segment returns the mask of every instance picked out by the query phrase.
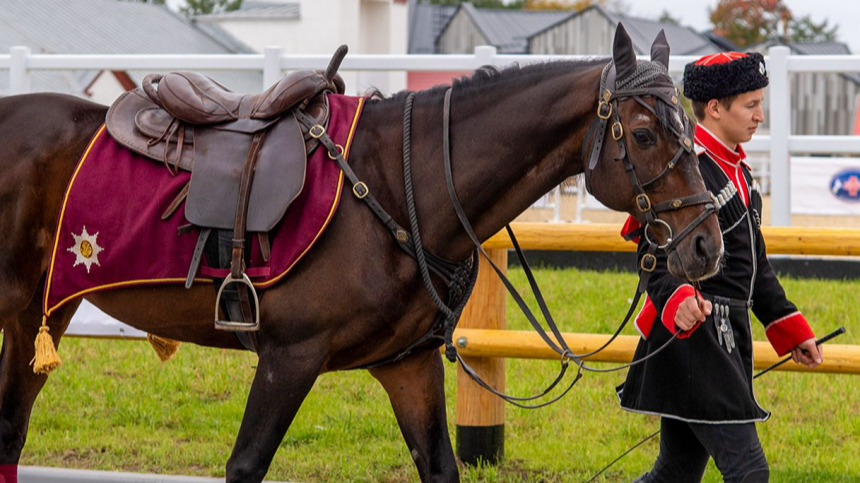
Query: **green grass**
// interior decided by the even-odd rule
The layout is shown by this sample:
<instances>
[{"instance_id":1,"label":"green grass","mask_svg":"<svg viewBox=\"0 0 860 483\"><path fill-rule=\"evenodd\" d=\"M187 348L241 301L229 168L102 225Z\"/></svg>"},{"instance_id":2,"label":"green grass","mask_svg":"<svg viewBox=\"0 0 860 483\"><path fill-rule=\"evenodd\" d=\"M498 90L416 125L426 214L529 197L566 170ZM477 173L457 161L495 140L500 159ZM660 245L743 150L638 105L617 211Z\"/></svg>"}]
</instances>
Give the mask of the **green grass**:
<instances>
[{"instance_id":1,"label":"green grass","mask_svg":"<svg viewBox=\"0 0 860 483\"><path fill-rule=\"evenodd\" d=\"M256 358L249 354L184 345L174 360L162 365L145 342L68 339L60 347L64 366L54 373L37 401L21 465L31 465L211 476L221 476L239 426ZM274 460L267 479L306 482L417 482L417 475L382 388L364 371L323 375L306 400ZM634 443L658 428L658 419L620 411L613 390L623 374L587 374L567 397L547 408L535 410L506 409L506 461L498 467L461 468L464 482L582 482ZM860 378L846 375L819 375L773 372L757 381L758 401L774 415L758 428L776 482L860 482ZM543 269L536 274L559 323L565 331L610 333L623 315L636 283L634 275ZM860 343L851 314L860 283L783 279L786 290L804 312L820 336L844 324L849 332L833 343ZM507 361L508 391L520 395L535 393L556 375L557 362L511 360ZM617 463L602 481L629 481L650 468L659 446L656 438ZM454 436L455 367L446 363L446 387L450 432ZM525 330L528 324L509 303L508 327ZM518 288L527 285L521 271L511 272ZM711 465L704 481L722 481ZM756 339L764 340L763 331L756 322ZM631 327L624 333L636 335Z\"/></svg>"}]
</instances>

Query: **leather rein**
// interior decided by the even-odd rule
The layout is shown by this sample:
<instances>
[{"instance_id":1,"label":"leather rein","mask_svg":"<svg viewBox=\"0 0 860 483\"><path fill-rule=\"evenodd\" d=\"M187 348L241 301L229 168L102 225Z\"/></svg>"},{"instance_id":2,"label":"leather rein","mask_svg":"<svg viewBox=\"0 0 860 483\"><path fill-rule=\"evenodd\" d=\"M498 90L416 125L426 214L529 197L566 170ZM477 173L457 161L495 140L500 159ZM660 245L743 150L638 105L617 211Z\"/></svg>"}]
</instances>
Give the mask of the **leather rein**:
<instances>
[{"instance_id":1,"label":"leather rein","mask_svg":"<svg viewBox=\"0 0 860 483\"><path fill-rule=\"evenodd\" d=\"M403 229L374 198L366 184L362 182L343 158L343 147L335 144L315 119L296 109L296 116L300 123L327 148L329 158L335 161L351 183L353 194L368 205L375 215L385 224L399 246L417 261L422 280L439 312L430 331L395 355L357 368L371 368L401 360L417 349L444 341L446 357L451 361L459 361L466 374L478 384L511 404L528 409L541 407L551 404L567 394L583 375L583 371L610 372L621 370L643 362L659 353L677 338L677 334L649 355L627 364L607 369L599 369L586 365L582 359L599 353L613 342L627 324L647 286L648 278L656 267L656 249L670 251L709 215L717 210L710 191L653 205L644 189L667 175L692 148L688 118L683 114L683 132L675 132L680 146L661 174L646 183L640 183L627 152L617 106L618 101L632 97L656 115L655 110L642 100L641 96L650 95L682 112L673 87L669 96L664 88L651 87L628 91L611 92L601 81L603 97L598 106L597 118L588 131L595 134L586 175L586 185L590 192L590 176L598 161L610 118L614 121L611 128L613 137L619 144L621 154L616 160L623 161L636 195L636 204L646 221L642 231L649 244L648 252L640 264L640 279L634 299L622 323L606 343L591 352L576 354L569 348L552 316L510 225L506 228L552 337L528 308L522 297L497 265L491 260L474 231L454 187L450 151L450 116L452 87L445 92L443 111L443 147L446 184L452 204L463 228L476 247L471 257L460 263L450 262L432 254L422 245L413 194L411 164L411 123L414 92L408 93L404 110L404 178L411 233ZM555 380L539 394L527 397L516 397L501 393L480 378L461 356L452 341L453 331L477 279L479 253L484 256L533 327L546 344L560 356L561 368ZM669 225L657 217L660 212L681 209L705 204L705 211L674 238ZM549 401L534 405L522 404L546 395L561 382L572 360L577 367L577 375L563 392ZM651 240L647 227L662 224L670 233L665 244L659 245ZM431 279L431 271L441 278L448 289L447 301L443 302ZM609 63L608 68L614 84L614 63Z\"/></svg>"},{"instance_id":2,"label":"leather rein","mask_svg":"<svg viewBox=\"0 0 860 483\"><path fill-rule=\"evenodd\" d=\"M487 255L470 224L456 194L451 175L450 144L449 137L451 87L446 91L443 112L443 148L447 186L451 200L461 224L477 248L494 270L535 330L550 348L559 354L561 365L560 373L551 384L537 395L526 397L515 397L499 392L480 378L457 352L456 356L467 375L482 387L515 406L528 409L538 408L554 403L570 391L582 376L583 372L615 372L642 363L661 352L678 337L677 333L661 346L646 356L626 364L606 369L598 369L585 364L582 359L600 353L617 338L632 316L657 264L656 251L661 248L668 253L676 248L679 242L688 235L718 208L710 191L653 204L645 190L670 173L682 159L683 154L692 152L692 127L678 100L677 92L673 86L650 86L637 89L614 92L606 87L615 85L615 65L611 62L605 67L600 86L602 97L598 105L597 117L590 127L583 148L584 152L592 133L591 152L585 175L587 189L591 191L591 176L600 158L610 118L613 122L611 127L612 137L619 145L619 156L614 160L623 162L635 194L636 205L645 220L642 232L650 246L640 265L640 280L633 300L624 319L612 336L597 349L581 354L574 353L566 343L552 316L510 225L505 226L542 314L555 341L536 319L519 294L504 274ZM668 126L680 145L661 173L646 183L640 182L626 147L623 128L617 106L619 101L633 98L658 118L657 111L643 100L642 96L651 96L668 105L681 119L682 127ZM677 210L698 205L705 205L705 210L675 237L669 224L659 218L658 213ZM549 401L532 405L522 403L544 397L562 380L571 360L578 368L576 376L564 391ZM657 224L665 226L669 233L666 242L660 246L651 239L647 228ZM407 97L407 107L411 101Z\"/></svg>"}]
</instances>

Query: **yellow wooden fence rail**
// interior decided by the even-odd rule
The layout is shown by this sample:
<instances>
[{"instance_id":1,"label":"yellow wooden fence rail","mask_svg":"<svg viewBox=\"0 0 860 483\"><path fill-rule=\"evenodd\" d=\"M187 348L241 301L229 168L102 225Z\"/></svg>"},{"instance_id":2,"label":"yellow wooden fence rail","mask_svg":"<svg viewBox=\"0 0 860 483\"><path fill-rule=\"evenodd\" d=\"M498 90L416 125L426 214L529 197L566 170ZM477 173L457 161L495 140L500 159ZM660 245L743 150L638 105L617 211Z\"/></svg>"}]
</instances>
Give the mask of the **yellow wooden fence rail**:
<instances>
[{"instance_id":1,"label":"yellow wooden fence rail","mask_svg":"<svg viewBox=\"0 0 860 483\"><path fill-rule=\"evenodd\" d=\"M536 333L527 331L505 331L505 309L506 291L496 276L485 269L480 273L474 293L464 312L453 338L464 358L492 387L503 391L505 387L504 358L536 358L555 359L559 356L546 346ZM479 387L458 368L457 411L457 453L464 462L473 463L481 459L487 462L497 461L504 455L504 404L502 400ZM632 252L636 249L635 244L623 241L619 234L620 225L589 224L514 223L512 227L523 250L558 250ZM769 254L860 256L860 229L804 227L762 227ZM825 362L813 371L860 374L860 346L828 344L825 350ZM591 360L622 363L631 361L637 341L636 336L622 336ZM507 249L513 245L504 230L483 244L497 265L504 268L507 263ZM565 334L573 352L582 353L595 349L610 336L602 334ZM763 368L779 360L767 342L754 342L756 368ZM805 367L795 364L784 364L777 370L808 371Z\"/></svg>"}]
</instances>

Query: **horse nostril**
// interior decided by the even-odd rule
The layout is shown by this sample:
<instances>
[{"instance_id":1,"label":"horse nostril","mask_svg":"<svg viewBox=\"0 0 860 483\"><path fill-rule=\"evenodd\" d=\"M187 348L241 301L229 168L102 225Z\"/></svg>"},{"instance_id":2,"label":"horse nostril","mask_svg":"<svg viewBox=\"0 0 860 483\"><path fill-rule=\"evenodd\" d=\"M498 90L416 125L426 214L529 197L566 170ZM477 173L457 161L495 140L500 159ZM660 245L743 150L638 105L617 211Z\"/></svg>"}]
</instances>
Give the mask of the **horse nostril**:
<instances>
[{"instance_id":1,"label":"horse nostril","mask_svg":"<svg viewBox=\"0 0 860 483\"><path fill-rule=\"evenodd\" d=\"M704 236L698 234L695 238L694 243L696 256L703 262L707 263L708 259L708 244Z\"/></svg>"}]
</instances>

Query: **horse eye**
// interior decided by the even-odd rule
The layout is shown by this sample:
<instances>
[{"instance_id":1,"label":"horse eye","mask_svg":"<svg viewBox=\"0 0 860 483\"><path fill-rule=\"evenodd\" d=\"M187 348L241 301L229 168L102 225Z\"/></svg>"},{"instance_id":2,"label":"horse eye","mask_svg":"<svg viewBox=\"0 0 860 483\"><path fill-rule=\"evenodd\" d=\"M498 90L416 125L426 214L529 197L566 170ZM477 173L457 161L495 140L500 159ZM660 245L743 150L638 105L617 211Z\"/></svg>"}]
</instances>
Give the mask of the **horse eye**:
<instances>
[{"instance_id":1,"label":"horse eye","mask_svg":"<svg viewBox=\"0 0 860 483\"><path fill-rule=\"evenodd\" d=\"M645 145L651 145L655 144L654 138L650 131L644 129L640 129L633 132L633 136L636 141L640 144Z\"/></svg>"}]
</instances>

